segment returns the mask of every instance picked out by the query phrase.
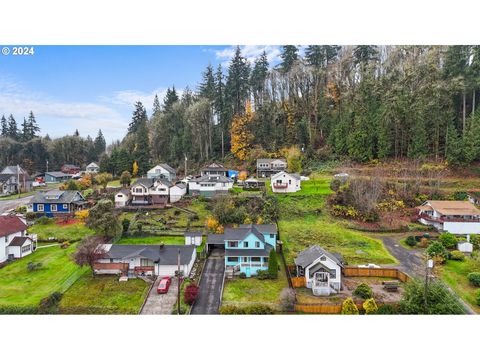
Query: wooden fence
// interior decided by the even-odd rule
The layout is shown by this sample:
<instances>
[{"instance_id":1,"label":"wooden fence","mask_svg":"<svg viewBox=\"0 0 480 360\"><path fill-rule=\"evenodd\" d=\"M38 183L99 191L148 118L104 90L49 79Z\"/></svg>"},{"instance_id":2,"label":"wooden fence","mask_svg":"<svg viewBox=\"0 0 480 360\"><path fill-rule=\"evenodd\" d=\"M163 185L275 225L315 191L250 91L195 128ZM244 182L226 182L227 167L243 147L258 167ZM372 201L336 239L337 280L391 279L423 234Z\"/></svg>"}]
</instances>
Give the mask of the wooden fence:
<instances>
[{"instance_id":1,"label":"wooden fence","mask_svg":"<svg viewBox=\"0 0 480 360\"><path fill-rule=\"evenodd\" d=\"M409 281L409 276L403 272L397 269L393 268L370 268L348 267L343 268L343 276L348 277L384 277L395 278L403 282Z\"/></svg>"},{"instance_id":2,"label":"wooden fence","mask_svg":"<svg viewBox=\"0 0 480 360\"><path fill-rule=\"evenodd\" d=\"M306 281L305 277L293 277L291 278L292 286L295 288L302 287L306 287Z\"/></svg>"}]
</instances>

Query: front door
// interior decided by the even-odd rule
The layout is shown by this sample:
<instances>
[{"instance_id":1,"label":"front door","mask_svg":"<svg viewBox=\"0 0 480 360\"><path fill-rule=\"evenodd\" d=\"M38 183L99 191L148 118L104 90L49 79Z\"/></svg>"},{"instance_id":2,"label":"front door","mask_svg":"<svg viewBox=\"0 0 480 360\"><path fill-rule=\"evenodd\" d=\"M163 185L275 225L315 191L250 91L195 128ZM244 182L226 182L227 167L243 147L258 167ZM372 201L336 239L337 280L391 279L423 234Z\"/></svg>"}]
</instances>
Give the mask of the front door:
<instances>
[{"instance_id":1,"label":"front door","mask_svg":"<svg viewBox=\"0 0 480 360\"><path fill-rule=\"evenodd\" d=\"M251 277L251 270L248 266L245 271L246 277Z\"/></svg>"}]
</instances>

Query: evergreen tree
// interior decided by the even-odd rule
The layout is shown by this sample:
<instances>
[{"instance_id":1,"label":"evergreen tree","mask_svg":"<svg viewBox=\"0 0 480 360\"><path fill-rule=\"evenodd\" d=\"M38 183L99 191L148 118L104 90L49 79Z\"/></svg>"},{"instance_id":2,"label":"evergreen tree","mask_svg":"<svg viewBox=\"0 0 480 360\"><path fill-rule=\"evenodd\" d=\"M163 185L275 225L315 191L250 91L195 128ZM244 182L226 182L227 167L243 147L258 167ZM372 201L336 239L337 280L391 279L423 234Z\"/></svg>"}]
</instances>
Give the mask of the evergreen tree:
<instances>
[{"instance_id":1,"label":"evergreen tree","mask_svg":"<svg viewBox=\"0 0 480 360\"><path fill-rule=\"evenodd\" d=\"M20 137L22 141L26 141L30 140L30 137L28 125L26 118L24 116L23 124L22 122L22 128L21 135Z\"/></svg>"},{"instance_id":2,"label":"evergreen tree","mask_svg":"<svg viewBox=\"0 0 480 360\"><path fill-rule=\"evenodd\" d=\"M275 249L272 249L269 254L268 266L268 270L269 278L274 279L276 279L278 276L278 264L277 255Z\"/></svg>"},{"instance_id":3,"label":"evergreen tree","mask_svg":"<svg viewBox=\"0 0 480 360\"><path fill-rule=\"evenodd\" d=\"M8 119L8 126L7 135L11 138L15 140L19 139L18 138L18 130L16 121L12 114L11 113Z\"/></svg>"},{"instance_id":4,"label":"evergreen tree","mask_svg":"<svg viewBox=\"0 0 480 360\"><path fill-rule=\"evenodd\" d=\"M74 133L75 138L76 137L79 137L80 135L78 129L76 129Z\"/></svg>"},{"instance_id":5,"label":"evergreen tree","mask_svg":"<svg viewBox=\"0 0 480 360\"><path fill-rule=\"evenodd\" d=\"M296 46L292 45L287 45L282 47L282 52L280 56L281 56L282 61L280 64L280 69L281 69L283 73L288 73L298 59L298 49Z\"/></svg>"},{"instance_id":6,"label":"evergreen tree","mask_svg":"<svg viewBox=\"0 0 480 360\"><path fill-rule=\"evenodd\" d=\"M8 131L7 118L6 120L5 115L2 115L1 121L0 123L1 131L0 135L5 137L8 136Z\"/></svg>"},{"instance_id":7,"label":"evergreen tree","mask_svg":"<svg viewBox=\"0 0 480 360\"><path fill-rule=\"evenodd\" d=\"M246 58L243 57L239 46L237 46L234 57L232 58L229 66L227 79L225 88L226 96L229 105L232 111L230 115L237 114L243 114L245 111L245 104L249 95L250 66ZM227 120L230 121L231 117Z\"/></svg>"},{"instance_id":8,"label":"evergreen tree","mask_svg":"<svg viewBox=\"0 0 480 360\"><path fill-rule=\"evenodd\" d=\"M155 94L153 105L152 118L160 115L161 111L161 106L159 101L158 96L159 95Z\"/></svg>"},{"instance_id":9,"label":"evergreen tree","mask_svg":"<svg viewBox=\"0 0 480 360\"><path fill-rule=\"evenodd\" d=\"M100 131L99 129L98 134L94 141L94 146L96 157L97 158L99 158L101 154L105 152L106 148L106 143L105 139L101 130Z\"/></svg>"},{"instance_id":10,"label":"evergreen tree","mask_svg":"<svg viewBox=\"0 0 480 360\"><path fill-rule=\"evenodd\" d=\"M446 137L445 152L445 156L448 162L453 165L458 165L462 164L464 160L463 155L462 142L459 137L458 132L454 125L450 124L447 129Z\"/></svg>"},{"instance_id":11,"label":"evergreen tree","mask_svg":"<svg viewBox=\"0 0 480 360\"><path fill-rule=\"evenodd\" d=\"M256 106L260 105L262 102L265 89L265 82L268 76L269 64L267 58L265 50L260 57L255 60L254 67L252 71L250 82L252 91L254 96L254 99Z\"/></svg>"},{"instance_id":12,"label":"evergreen tree","mask_svg":"<svg viewBox=\"0 0 480 360\"><path fill-rule=\"evenodd\" d=\"M204 97L212 102L214 102L215 98L215 83L213 67L210 65L208 65L206 70L205 71L202 75L202 81L199 86L199 92L200 96Z\"/></svg>"},{"instance_id":13,"label":"evergreen tree","mask_svg":"<svg viewBox=\"0 0 480 360\"><path fill-rule=\"evenodd\" d=\"M37 123L36 120L35 115L34 117L33 111L30 111L27 123L28 125L28 138L29 140L35 138L38 134L40 132L40 128Z\"/></svg>"},{"instance_id":14,"label":"evergreen tree","mask_svg":"<svg viewBox=\"0 0 480 360\"><path fill-rule=\"evenodd\" d=\"M173 85L172 89L168 88L165 96L164 101L163 107L165 112L169 112L171 109L174 103L176 103L179 99L178 95L174 86Z\"/></svg>"},{"instance_id":15,"label":"evergreen tree","mask_svg":"<svg viewBox=\"0 0 480 360\"><path fill-rule=\"evenodd\" d=\"M317 68L320 68L324 66L326 60L325 57L325 53L323 47L324 46L316 45L309 45L305 50L305 58L308 64Z\"/></svg>"},{"instance_id":16,"label":"evergreen tree","mask_svg":"<svg viewBox=\"0 0 480 360\"><path fill-rule=\"evenodd\" d=\"M135 146L133 156L138 165L138 173L141 175L145 174L150 168L150 156L149 135L147 125L147 121L148 120L144 119L138 123L137 130L135 136Z\"/></svg>"},{"instance_id":17,"label":"evergreen tree","mask_svg":"<svg viewBox=\"0 0 480 360\"><path fill-rule=\"evenodd\" d=\"M129 125L128 130L128 134L134 134L137 132L139 124L144 121L148 120L146 109L140 101L137 101L134 106L135 106L134 112L133 112L132 116L132 120Z\"/></svg>"}]
</instances>

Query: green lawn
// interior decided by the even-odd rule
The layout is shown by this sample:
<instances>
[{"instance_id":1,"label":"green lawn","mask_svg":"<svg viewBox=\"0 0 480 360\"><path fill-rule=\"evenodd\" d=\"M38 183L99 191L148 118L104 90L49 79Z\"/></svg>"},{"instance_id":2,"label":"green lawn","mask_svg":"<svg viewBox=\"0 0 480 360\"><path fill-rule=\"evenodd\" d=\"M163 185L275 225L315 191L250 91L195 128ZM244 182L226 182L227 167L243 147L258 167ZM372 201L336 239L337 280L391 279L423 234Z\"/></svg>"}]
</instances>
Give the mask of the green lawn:
<instances>
[{"instance_id":1,"label":"green lawn","mask_svg":"<svg viewBox=\"0 0 480 360\"><path fill-rule=\"evenodd\" d=\"M465 261L458 261L448 260L447 263L440 268L441 274L441 278L465 301L478 313L480 313L480 306L477 305L476 300L476 296L477 292L480 292L480 288L476 288L470 284L467 278L468 273L473 272L480 272L480 261L469 258L466 258Z\"/></svg>"},{"instance_id":2,"label":"green lawn","mask_svg":"<svg viewBox=\"0 0 480 360\"><path fill-rule=\"evenodd\" d=\"M150 285L141 279L130 279L125 282L119 282L117 276L97 276L94 278L89 271L76 281L68 290L64 295L60 303L60 312L66 313L71 312L79 312L71 309L87 307L94 308L96 313L135 314L137 314L147 294Z\"/></svg>"},{"instance_id":3,"label":"green lawn","mask_svg":"<svg viewBox=\"0 0 480 360\"><path fill-rule=\"evenodd\" d=\"M58 246L38 249L36 252L22 259L13 262L0 270L0 305L34 306L38 304L41 299L54 292L64 292L81 276L87 271L87 268L81 268L72 262L70 255L75 251L75 244L66 249L62 249ZM40 262L44 265L38 270L31 272L26 269L29 262Z\"/></svg>"},{"instance_id":4,"label":"green lawn","mask_svg":"<svg viewBox=\"0 0 480 360\"><path fill-rule=\"evenodd\" d=\"M288 287L288 283L283 265L281 266L278 275L278 279L272 280L260 280L254 277L245 279L236 278L225 280L224 290L222 300L222 305L228 305L247 306L253 303L261 303L277 305L279 302L280 293L282 289Z\"/></svg>"},{"instance_id":5,"label":"green lawn","mask_svg":"<svg viewBox=\"0 0 480 360\"><path fill-rule=\"evenodd\" d=\"M94 231L88 228L85 224L81 223L72 224L68 225L58 225L56 223L43 225L41 224L36 224L29 228L29 233L37 234L39 240L46 240L53 237L60 240L73 242L78 241L82 239L87 236L94 235Z\"/></svg>"},{"instance_id":6,"label":"green lawn","mask_svg":"<svg viewBox=\"0 0 480 360\"><path fill-rule=\"evenodd\" d=\"M186 242L183 236L148 236L146 237L126 237L122 238L116 243L121 245L130 244L136 245L137 244L147 245L152 244L158 244L163 243L167 245L182 245Z\"/></svg>"}]
</instances>

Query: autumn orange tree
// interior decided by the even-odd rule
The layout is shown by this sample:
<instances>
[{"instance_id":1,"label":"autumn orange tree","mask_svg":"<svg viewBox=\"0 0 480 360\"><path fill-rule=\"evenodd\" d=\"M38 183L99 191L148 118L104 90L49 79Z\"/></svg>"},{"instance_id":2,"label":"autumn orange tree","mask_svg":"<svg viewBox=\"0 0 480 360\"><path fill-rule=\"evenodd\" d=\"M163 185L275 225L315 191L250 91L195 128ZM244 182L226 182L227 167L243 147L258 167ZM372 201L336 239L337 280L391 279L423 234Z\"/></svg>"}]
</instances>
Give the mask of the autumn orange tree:
<instances>
[{"instance_id":1,"label":"autumn orange tree","mask_svg":"<svg viewBox=\"0 0 480 360\"><path fill-rule=\"evenodd\" d=\"M247 159L254 139L253 133L251 131L251 126L253 119L253 112L252 114L250 103L247 103L245 115L241 115L237 114L233 117L231 125L231 151L238 159L243 161Z\"/></svg>"}]
</instances>

